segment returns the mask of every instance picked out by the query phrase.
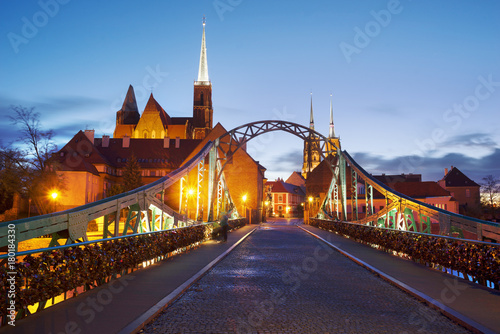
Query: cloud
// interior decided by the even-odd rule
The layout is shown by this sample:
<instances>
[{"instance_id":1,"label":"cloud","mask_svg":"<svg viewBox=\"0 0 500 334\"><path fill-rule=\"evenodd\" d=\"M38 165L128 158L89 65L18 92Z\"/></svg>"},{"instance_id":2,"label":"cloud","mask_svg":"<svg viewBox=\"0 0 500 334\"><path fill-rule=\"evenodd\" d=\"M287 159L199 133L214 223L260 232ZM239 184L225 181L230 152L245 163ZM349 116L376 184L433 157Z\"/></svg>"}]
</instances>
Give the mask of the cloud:
<instances>
[{"instance_id":1,"label":"cloud","mask_svg":"<svg viewBox=\"0 0 500 334\"><path fill-rule=\"evenodd\" d=\"M491 135L482 133L473 133L467 134L459 135L452 137L444 142L442 146L454 147L461 146L465 146L470 148L475 147L487 148L494 149L500 145L496 142Z\"/></svg>"},{"instance_id":2,"label":"cloud","mask_svg":"<svg viewBox=\"0 0 500 334\"><path fill-rule=\"evenodd\" d=\"M52 130L54 135L53 139L59 147L63 145L79 131L87 127L95 128L96 132L109 133L113 131L114 127L114 115L103 115L103 111L108 112L106 101L83 96L45 97L35 101L21 101L15 98L7 96L1 96L0 111L0 141L3 145L7 145L14 141L19 137L18 128L12 126L8 116L12 115L11 106L16 106L20 105L27 108L35 107L34 111L40 114L41 129L46 130Z\"/></svg>"},{"instance_id":3,"label":"cloud","mask_svg":"<svg viewBox=\"0 0 500 334\"><path fill-rule=\"evenodd\" d=\"M370 114L373 112L379 115L381 114L385 114L391 116L396 116L405 114L401 110L395 106L387 104L379 104L372 106L368 107L369 112Z\"/></svg>"},{"instance_id":4,"label":"cloud","mask_svg":"<svg viewBox=\"0 0 500 334\"><path fill-rule=\"evenodd\" d=\"M274 163L279 165L280 164L292 164L295 166L300 166L303 162L303 152L300 150L293 150L281 154L274 157L273 162Z\"/></svg>"},{"instance_id":5,"label":"cloud","mask_svg":"<svg viewBox=\"0 0 500 334\"><path fill-rule=\"evenodd\" d=\"M495 148L491 153L481 158L472 158L461 153L451 153L438 157L403 156L390 158L380 156L365 152L360 152L353 154L353 159L359 164L368 172L374 174L396 174L407 173L422 174L423 180L432 180L436 181L442 178L444 174L444 168L449 168L454 165L470 178L479 183L483 177L490 174L496 176L500 176L500 148Z\"/></svg>"}]
</instances>

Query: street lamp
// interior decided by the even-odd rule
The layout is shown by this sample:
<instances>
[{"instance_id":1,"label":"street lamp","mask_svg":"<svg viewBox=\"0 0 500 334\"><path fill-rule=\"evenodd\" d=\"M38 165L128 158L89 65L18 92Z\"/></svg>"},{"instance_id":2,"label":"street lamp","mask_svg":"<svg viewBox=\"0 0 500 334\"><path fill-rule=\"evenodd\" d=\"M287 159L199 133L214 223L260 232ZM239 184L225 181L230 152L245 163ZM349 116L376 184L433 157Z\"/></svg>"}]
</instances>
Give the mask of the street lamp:
<instances>
[{"instance_id":1,"label":"street lamp","mask_svg":"<svg viewBox=\"0 0 500 334\"><path fill-rule=\"evenodd\" d=\"M54 202L54 212L58 211L57 210L57 206L56 208L57 203L56 200L59 194L58 195L57 191L52 191L50 195L50 196Z\"/></svg>"},{"instance_id":2,"label":"street lamp","mask_svg":"<svg viewBox=\"0 0 500 334\"><path fill-rule=\"evenodd\" d=\"M308 217L311 217L311 213L312 207L313 197L311 196L308 197L309 204Z\"/></svg>"},{"instance_id":3,"label":"street lamp","mask_svg":"<svg viewBox=\"0 0 500 334\"><path fill-rule=\"evenodd\" d=\"M245 203L247 199L247 194L244 194L242 197L243 205L243 209L244 217L246 217L246 213L245 208L246 210Z\"/></svg>"},{"instance_id":4,"label":"street lamp","mask_svg":"<svg viewBox=\"0 0 500 334\"><path fill-rule=\"evenodd\" d=\"M193 196L195 192L196 191L192 188L189 188L187 192L187 197L186 202L187 200L186 215L189 220L189 209L190 205L189 201Z\"/></svg>"}]
</instances>

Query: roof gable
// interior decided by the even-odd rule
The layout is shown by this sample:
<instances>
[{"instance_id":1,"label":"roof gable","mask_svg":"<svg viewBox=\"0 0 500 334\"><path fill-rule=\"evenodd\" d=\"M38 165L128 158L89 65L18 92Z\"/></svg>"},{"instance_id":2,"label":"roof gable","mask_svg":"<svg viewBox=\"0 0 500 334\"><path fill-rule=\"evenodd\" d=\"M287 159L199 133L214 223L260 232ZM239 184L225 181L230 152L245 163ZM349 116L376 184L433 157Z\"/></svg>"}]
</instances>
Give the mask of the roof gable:
<instances>
[{"instance_id":1,"label":"roof gable","mask_svg":"<svg viewBox=\"0 0 500 334\"><path fill-rule=\"evenodd\" d=\"M172 124L170 117L160 105L154 98L152 92L142 115L141 118L145 115L152 114L157 115L160 117L161 121L165 127L170 124Z\"/></svg>"},{"instance_id":2,"label":"roof gable","mask_svg":"<svg viewBox=\"0 0 500 334\"><path fill-rule=\"evenodd\" d=\"M464 174L457 168L453 167L443 178L446 187L481 187L478 184L469 178Z\"/></svg>"}]
</instances>

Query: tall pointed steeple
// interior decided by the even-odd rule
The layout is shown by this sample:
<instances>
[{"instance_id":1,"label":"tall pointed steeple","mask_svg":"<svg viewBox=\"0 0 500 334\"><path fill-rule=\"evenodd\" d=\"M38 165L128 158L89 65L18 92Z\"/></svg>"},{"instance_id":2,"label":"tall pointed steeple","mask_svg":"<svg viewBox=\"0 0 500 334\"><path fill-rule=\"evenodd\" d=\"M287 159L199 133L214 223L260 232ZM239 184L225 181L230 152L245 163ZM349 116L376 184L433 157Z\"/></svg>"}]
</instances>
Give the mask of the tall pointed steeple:
<instances>
[{"instance_id":1,"label":"tall pointed steeple","mask_svg":"<svg viewBox=\"0 0 500 334\"><path fill-rule=\"evenodd\" d=\"M329 133L329 138L335 138L334 124L333 117L333 109L332 98L332 94L330 94L330 116Z\"/></svg>"},{"instance_id":2,"label":"tall pointed steeple","mask_svg":"<svg viewBox=\"0 0 500 334\"><path fill-rule=\"evenodd\" d=\"M204 83L208 84L209 80L208 72L207 57L206 47L205 34L205 17L203 17L203 27L202 40L200 56L199 68L198 79L197 78L198 84L202 84Z\"/></svg>"},{"instance_id":3,"label":"tall pointed steeple","mask_svg":"<svg viewBox=\"0 0 500 334\"><path fill-rule=\"evenodd\" d=\"M203 139L213 127L213 118L212 95L212 86L208 76L207 55L205 37L205 18L203 18L203 29L198 78L194 83L193 117L193 139Z\"/></svg>"},{"instance_id":4,"label":"tall pointed steeple","mask_svg":"<svg viewBox=\"0 0 500 334\"><path fill-rule=\"evenodd\" d=\"M310 129L314 130L314 126L313 111L313 110L312 93L311 91L311 99L310 116Z\"/></svg>"}]
</instances>

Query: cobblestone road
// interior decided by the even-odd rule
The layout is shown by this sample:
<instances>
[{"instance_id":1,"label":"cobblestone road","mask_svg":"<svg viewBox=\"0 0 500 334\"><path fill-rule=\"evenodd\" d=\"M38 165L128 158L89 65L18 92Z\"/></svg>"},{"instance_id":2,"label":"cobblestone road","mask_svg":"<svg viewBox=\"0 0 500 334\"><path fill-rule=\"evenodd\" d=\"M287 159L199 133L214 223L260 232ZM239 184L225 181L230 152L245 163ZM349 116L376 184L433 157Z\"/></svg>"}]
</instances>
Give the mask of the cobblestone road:
<instances>
[{"instance_id":1,"label":"cobblestone road","mask_svg":"<svg viewBox=\"0 0 500 334\"><path fill-rule=\"evenodd\" d=\"M470 333L443 316L329 248L296 227L284 224L264 224L246 240L144 329L144 333Z\"/></svg>"}]
</instances>

